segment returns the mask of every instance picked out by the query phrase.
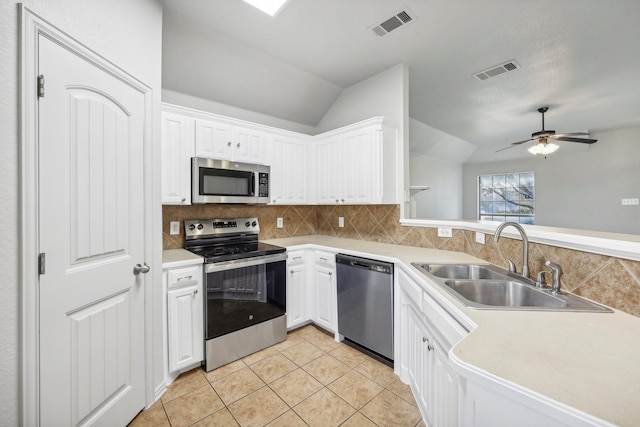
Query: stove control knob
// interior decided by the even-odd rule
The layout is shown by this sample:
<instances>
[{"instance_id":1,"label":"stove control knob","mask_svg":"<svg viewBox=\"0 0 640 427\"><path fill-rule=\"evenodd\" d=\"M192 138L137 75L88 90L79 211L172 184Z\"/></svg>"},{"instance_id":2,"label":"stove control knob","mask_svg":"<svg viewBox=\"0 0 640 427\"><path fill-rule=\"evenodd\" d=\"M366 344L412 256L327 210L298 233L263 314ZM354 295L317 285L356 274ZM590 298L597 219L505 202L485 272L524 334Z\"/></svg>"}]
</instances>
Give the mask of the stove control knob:
<instances>
[{"instance_id":1,"label":"stove control knob","mask_svg":"<svg viewBox=\"0 0 640 427\"><path fill-rule=\"evenodd\" d=\"M250 227L251 223L248 221L245 222L245 227L248 228Z\"/></svg>"},{"instance_id":2,"label":"stove control knob","mask_svg":"<svg viewBox=\"0 0 640 427\"><path fill-rule=\"evenodd\" d=\"M250 224L254 227L258 226L257 225L257 221L254 221Z\"/></svg>"},{"instance_id":3,"label":"stove control knob","mask_svg":"<svg viewBox=\"0 0 640 427\"><path fill-rule=\"evenodd\" d=\"M204 224L198 224L197 227L198 230L202 230L204 228L203 225Z\"/></svg>"},{"instance_id":4,"label":"stove control knob","mask_svg":"<svg viewBox=\"0 0 640 427\"><path fill-rule=\"evenodd\" d=\"M195 229L195 225L194 224L190 224L192 225L188 225L190 226L188 227L190 231L193 231Z\"/></svg>"}]
</instances>

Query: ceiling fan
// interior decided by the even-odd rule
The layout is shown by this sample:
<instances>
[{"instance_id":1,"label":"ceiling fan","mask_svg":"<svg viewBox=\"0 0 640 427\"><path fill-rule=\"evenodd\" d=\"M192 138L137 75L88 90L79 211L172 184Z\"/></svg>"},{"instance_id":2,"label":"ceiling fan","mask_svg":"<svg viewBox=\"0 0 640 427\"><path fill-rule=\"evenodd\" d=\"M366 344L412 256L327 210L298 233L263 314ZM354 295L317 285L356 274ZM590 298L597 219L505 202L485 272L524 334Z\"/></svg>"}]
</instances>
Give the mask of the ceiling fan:
<instances>
[{"instance_id":1,"label":"ceiling fan","mask_svg":"<svg viewBox=\"0 0 640 427\"><path fill-rule=\"evenodd\" d=\"M575 137L579 135L590 135L587 133L583 132L556 134L554 130L544 130L544 114L548 111L548 107L542 107L537 110L542 116L542 130L533 133L529 139L524 140L512 143L508 146L495 151L497 152L502 151L513 147L522 144L532 141L537 141L537 144L528 149L530 153L540 156L545 156L554 152L559 147L548 140L555 140L591 144L592 144L598 141L595 139L583 138Z\"/></svg>"}]
</instances>

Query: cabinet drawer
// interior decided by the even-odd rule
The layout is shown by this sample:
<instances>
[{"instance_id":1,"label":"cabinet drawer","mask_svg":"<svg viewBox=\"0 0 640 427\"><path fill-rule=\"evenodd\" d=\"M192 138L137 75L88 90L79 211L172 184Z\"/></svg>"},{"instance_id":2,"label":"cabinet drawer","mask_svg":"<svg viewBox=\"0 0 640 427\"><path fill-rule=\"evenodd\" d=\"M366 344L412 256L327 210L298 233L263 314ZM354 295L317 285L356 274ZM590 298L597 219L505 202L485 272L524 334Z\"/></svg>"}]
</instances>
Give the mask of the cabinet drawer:
<instances>
[{"instance_id":1,"label":"cabinet drawer","mask_svg":"<svg viewBox=\"0 0 640 427\"><path fill-rule=\"evenodd\" d=\"M304 259L305 251L303 250L295 250L293 251L287 251L288 258L287 259L288 265L295 265L302 264L304 263Z\"/></svg>"},{"instance_id":2,"label":"cabinet drawer","mask_svg":"<svg viewBox=\"0 0 640 427\"><path fill-rule=\"evenodd\" d=\"M202 273L201 266L190 266L188 267L172 269L167 272L167 283L169 288L191 284L194 282L200 282L202 278Z\"/></svg>"},{"instance_id":3,"label":"cabinet drawer","mask_svg":"<svg viewBox=\"0 0 640 427\"><path fill-rule=\"evenodd\" d=\"M316 251L315 254L315 262L320 265L334 266L335 264L335 254L333 253L322 251Z\"/></svg>"}]
</instances>

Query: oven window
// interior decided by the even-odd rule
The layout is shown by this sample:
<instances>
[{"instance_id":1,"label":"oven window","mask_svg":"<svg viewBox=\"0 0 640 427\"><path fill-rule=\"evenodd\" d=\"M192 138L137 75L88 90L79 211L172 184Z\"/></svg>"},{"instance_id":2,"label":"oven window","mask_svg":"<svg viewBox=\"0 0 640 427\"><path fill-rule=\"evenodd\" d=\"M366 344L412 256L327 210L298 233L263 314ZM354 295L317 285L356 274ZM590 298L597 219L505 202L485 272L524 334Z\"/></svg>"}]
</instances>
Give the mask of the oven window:
<instances>
[{"instance_id":1,"label":"oven window","mask_svg":"<svg viewBox=\"0 0 640 427\"><path fill-rule=\"evenodd\" d=\"M200 191L201 195L238 196L252 196L254 192L253 187L253 172L231 171L222 169L200 168Z\"/></svg>"},{"instance_id":2,"label":"oven window","mask_svg":"<svg viewBox=\"0 0 640 427\"><path fill-rule=\"evenodd\" d=\"M206 326L207 326L206 338L211 339L283 315L286 307L286 265L285 260L271 263L234 269L207 274Z\"/></svg>"}]
</instances>

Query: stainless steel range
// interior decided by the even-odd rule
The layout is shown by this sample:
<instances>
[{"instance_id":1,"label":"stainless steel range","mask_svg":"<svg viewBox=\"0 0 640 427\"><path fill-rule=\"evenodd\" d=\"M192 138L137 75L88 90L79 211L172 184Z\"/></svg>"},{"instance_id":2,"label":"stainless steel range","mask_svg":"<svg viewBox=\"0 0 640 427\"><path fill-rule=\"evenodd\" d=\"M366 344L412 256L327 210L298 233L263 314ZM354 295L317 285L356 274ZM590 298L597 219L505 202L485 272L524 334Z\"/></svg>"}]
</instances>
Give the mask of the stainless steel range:
<instances>
[{"instance_id":1,"label":"stainless steel range","mask_svg":"<svg viewBox=\"0 0 640 427\"><path fill-rule=\"evenodd\" d=\"M286 248L258 242L259 225L257 218L239 218L235 219L185 220L186 249L205 258L204 279L206 294L204 311L205 349L205 370L209 371L286 339Z\"/></svg>"}]
</instances>

